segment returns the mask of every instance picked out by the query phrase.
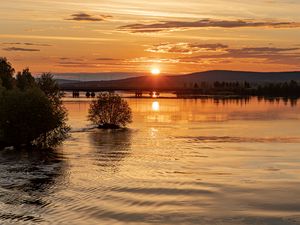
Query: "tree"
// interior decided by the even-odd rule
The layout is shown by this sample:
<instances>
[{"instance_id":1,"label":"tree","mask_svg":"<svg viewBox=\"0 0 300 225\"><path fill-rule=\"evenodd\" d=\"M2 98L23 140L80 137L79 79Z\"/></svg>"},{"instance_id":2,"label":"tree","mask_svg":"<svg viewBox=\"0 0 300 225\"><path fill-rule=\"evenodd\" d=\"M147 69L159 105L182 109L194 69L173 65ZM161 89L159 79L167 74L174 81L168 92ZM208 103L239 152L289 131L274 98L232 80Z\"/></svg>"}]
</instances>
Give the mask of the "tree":
<instances>
[{"instance_id":1,"label":"tree","mask_svg":"<svg viewBox=\"0 0 300 225\"><path fill-rule=\"evenodd\" d=\"M25 91L15 90L6 91L0 101L0 142L6 146L10 146L19 147L23 145L30 146L37 146L41 148L48 148L53 147L66 137L69 129L66 125L64 114L57 112L56 106L52 104L45 94L39 88L33 88Z\"/></svg>"},{"instance_id":2,"label":"tree","mask_svg":"<svg viewBox=\"0 0 300 225\"><path fill-rule=\"evenodd\" d=\"M24 91L26 89L34 87L36 85L35 80L28 68L27 68L22 71L23 72L18 72L17 76L16 77L16 85L20 90Z\"/></svg>"},{"instance_id":3,"label":"tree","mask_svg":"<svg viewBox=\"0 0 300 225\"><path fill-rule=\"evenodd\" d=\"M0 99L1 97L1 96L5 89L2 85L2 80L0 78Z\"/></svg>"},{"instance_id":4,"label":"tree","mask_svg":"<svg viewBox=\"0 0 300 225\"><path fill-rule=\"evenodd\" d=\"M41 89L50 101L53 107L53 112L55 116L57 119L57 125L55 129L48 133L44 135L41 139L37 140L38 142L47 143L47 145L52 146L63 141L63 140L67 138L70 128L67 124L67 111L63 104L62 100L61 99L63 95L61 93L58 84L51 73L43 73L40 78L38 78L37 82L37 86Z\"/></svg>"},{"instance_id":5,"label":"tree","mask_svg":"<svg viewBox=\"0 0 300 225\"><path fill-rule=\"evenodd\" d=\"M88 117L90 121L99 126L99 128L116 128L125 127L127 124L132 122L132 114L131 109L126 101L122 99L119 95L110 93L102 93L98 95L97 99L92 102L90 106L89 113Z\"/></svg>"},{"instance_id":6,"label":"tree","mask_svg":"<svg viewBox=\"0 0 300 225\"><path fill-rule=\"evenodd\" d=\"M38 77L37 83L39 88L45 93L48 98L54 102L59 103L60 103L60 99L62 96L62 95L59 88L58 83L54 80L54 76L50 73L43 73L39 79Z\"/></svg>"},{"instance_id":7,"label":"tree","mask_svg":"<svg viewBox=\"0 0 300 225\"><path fill-rule=\"evenodd\" d=\"M28 68L17 74L16 85L13 85L14 81L12 77L14 70L11 65L5 58L1 58L0 61L0 116L0 147L12 146L16 147L25 146L34 146L44 149L54 147L62 142L68 135L70 129L66 122L67 120L67 112L63 105L58 85L50 73L43 74L38 82L32 76Z\"/></svg>"},{"instance_id":8,"label":"tree","mask_svg":"<svg viewBox=\"0 0 300 225\"><path fill-rule=\"evenodd\" d=\"M0 57L0 79L2 83L2 86L6 88L7 89L12 89L13 87L14 78L13 77L15 71L11 64L6 58L2 57Z\"/></svg>"}]
</instances>

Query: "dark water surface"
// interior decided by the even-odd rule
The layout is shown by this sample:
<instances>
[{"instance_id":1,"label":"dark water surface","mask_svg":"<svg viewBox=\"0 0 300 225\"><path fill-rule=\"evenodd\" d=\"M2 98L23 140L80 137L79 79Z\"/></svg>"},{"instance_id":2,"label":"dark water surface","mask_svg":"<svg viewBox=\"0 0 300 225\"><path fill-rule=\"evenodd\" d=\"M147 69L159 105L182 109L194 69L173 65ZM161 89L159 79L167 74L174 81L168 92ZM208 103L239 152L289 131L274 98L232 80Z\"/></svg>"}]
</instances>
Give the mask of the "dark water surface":
<instances>
[{"instance_id":1,"label":"dark water surface","mask_svg":"<svg viewBox=\"0 0 300 225\"><path fill-rule=\"evenodd\" d=\"M223 101L210 99L206 100L152 99L128 99L133 111L134 121L128 129L113 131L102 131L90 128L86 118L89 101L66 101L65 104L68 109L72 131L71 137L57 151L47 154L28 152L0 151L0 224L191 224L215 225L268 224L272 225L287 224L300 224L300 106L280 101L237 100Z\"/></svg>"}]
</instances>

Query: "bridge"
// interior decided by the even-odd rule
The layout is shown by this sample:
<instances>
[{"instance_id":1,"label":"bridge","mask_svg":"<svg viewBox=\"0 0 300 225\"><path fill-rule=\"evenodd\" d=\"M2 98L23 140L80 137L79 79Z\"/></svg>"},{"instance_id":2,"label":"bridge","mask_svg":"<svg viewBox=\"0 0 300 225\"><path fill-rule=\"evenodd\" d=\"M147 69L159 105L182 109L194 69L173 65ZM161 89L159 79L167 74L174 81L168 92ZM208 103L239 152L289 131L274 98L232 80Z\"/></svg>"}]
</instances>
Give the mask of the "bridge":
<instances>
[{"instance_id":1,"label":"bridge","mask_svg":"<svg viewBox=\"0 0 300 225\"><path fill-rule=\"evenodd\" d=\"M196 88L178 88L170 87L172 88L160 87L156 87L154 86L145 88L131 87L127 87L105 86L95 85L73 84L74 85L67 84L61 84L60 86L60 90L66 92L72 92L74 98L79 97L82 92L85 93L86 97L95 97L96 93L103 92L108 92L113 93L118 91L130 93L134 94L135 98L140 98L146 95L152 97L159 97L160 93L164 92L167 93L173 93L179 96L187 94L193 94L197 95L202 94L207 94L206 91L200 88L194 89Z\"/></svg>"},{"instance_id":2,"label":"bridge","mask_svg":"<svg viewBox=\"0 0 300 225\"><path fill-rule=\"evenodd\" d=\"M157 97L159 96L161 92L175 92L174 90L170 89L156 89L152 88L146 89L126 88L122 88L98 87L68 87L60 86L60 90L64 92L72 92L74 98L78 98L82 92L85 93L86 98L87 97L95 97L97 92L98 93L103 92L108 92L113 93L119 91L130 93L133 93L136 98L140 98L147 94L151 97Z\"/></svg>"}]
</instances>

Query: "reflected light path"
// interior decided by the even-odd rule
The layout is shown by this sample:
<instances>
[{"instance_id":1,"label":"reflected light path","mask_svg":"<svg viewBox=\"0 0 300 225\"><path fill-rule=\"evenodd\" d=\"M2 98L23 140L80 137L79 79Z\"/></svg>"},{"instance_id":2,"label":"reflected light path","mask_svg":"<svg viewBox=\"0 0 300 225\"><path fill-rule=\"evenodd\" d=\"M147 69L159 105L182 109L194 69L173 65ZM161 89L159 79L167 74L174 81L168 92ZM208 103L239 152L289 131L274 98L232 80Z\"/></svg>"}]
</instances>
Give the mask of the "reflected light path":
<instances>
[{"instance_id":1,"label":"reflected light path","mask_svg":"<svg viewBox=\"0 0 300 225\"><path fill-rule=\"evenodd\" d=\"M160 109L160 105L158 101L154 101L152 104L152 110L156 112L158 112Z\"/></svg>"},{"instance_id":2,"label":"reflected light path","mask_svg":"<svg viewBox=\"0 0 300 225\"><path fill-rule=\"evenodd\" d=\"M112 130L90 129L90 124L87 120L90 99L81 98L63 102L69 113L69 123L72 127L71 136L55 153L16 152L9 150L0 152L0 224L28 225L51 224L74 224L78 225L105 224L123 225L128 224L141 224L150 225L157 224L218 225L293 225L300 224L300 150L300 104L291 100L266 100L257 98L241 99L208 99L126 98L133 112L133 122L126 129Z\"/></svg>"}]
</instances>

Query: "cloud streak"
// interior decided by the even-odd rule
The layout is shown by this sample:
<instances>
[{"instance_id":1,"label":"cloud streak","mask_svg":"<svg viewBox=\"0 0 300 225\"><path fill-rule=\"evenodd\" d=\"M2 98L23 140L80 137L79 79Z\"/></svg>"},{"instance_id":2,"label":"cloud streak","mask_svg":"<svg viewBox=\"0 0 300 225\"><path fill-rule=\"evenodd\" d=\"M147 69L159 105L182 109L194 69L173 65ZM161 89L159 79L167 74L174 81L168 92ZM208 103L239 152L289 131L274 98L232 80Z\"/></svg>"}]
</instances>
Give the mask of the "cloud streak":
<instances>
[{"instance_id":1,"label":"cloud streak","mask_svg":"<svg viewBox=\"0 0 300 225\"><path fill-rule=\"evenodd\" d=\"M231 59L246 59L250 61L254 59L257 60L261 60L268 63L277 63L289 65L295 65L300 59L300 48L290 48L268 47L247 47L243 48L230 48L226 49L223 53L208 54L204 54L195 56L179 58L180 63L200 63L204 60L213 59L223 60L227 60L231 61Z\"/></svg>"},{"instance_id":2,"label":"cloud streak","mask_svg":"<svg viewBox=\"0 0 300 225\"><path fill-rule=\"evenodd\" d=\"M3 50L8 51L15 51L30 52L36 52L40 51L40 49L26 48L13 47L9 47L7 48L3 48Z\"/></svg>"},{"instance_id":3,"label":"cloud streak","mask_svg":"<svg viewBox=\"0 0 300 225\"><path fill-rule=\"evenodd\" d=\"M197 28L253 28L257 27L274 28L300 28L300 22L284 22L268 21L242 20L227 20L205 19L196 21L191 22L181 21L161 21L156 23L148 24L143 24L141 23L125 25L118 28L121 31L125 31L133 33L147 33L167 31L171 31L188 29Z\"/></svg>"},{"instance_id":4,"label":"cloud streak","mask_svg":"<svg viewBox=\"0 0 300 225\"><path fill-rule=\"evenodd\" d=\"M27 42L21 43L23 42L6 42L1 44L8 45L17 45L32 46L47 47L53 46L49 44L47 44L33 43Z\"/></svg>"},{"instance_id":5,"label":"cloud streak","mask_svg":"<svg viewBox=\"0 0 300 225\"><path fill-rule=\"evenodd\" d=\"M160 44L151 46L150 48L146 49L147 52L162 53L170 53L187 54L191 54L199 52L208 52L223 51L228 48L228 46L223 44L218 43L216 44L211 44L191 43L162 43Z\"/></svg>"},{"instance_id":6,"label":"cloud streak","mask_svg":"<svg viewBox=\"0 0 300 225\"><path fill-rule=\"evenodd\" d=\"M113 16L106 15L102 15L96 16L85 13L74 13L76 14L72 14L70 18L69 18L65 20L81 21L97 22L106 20L107 19L112 17Z\"/></svg>"}]
</instances>

